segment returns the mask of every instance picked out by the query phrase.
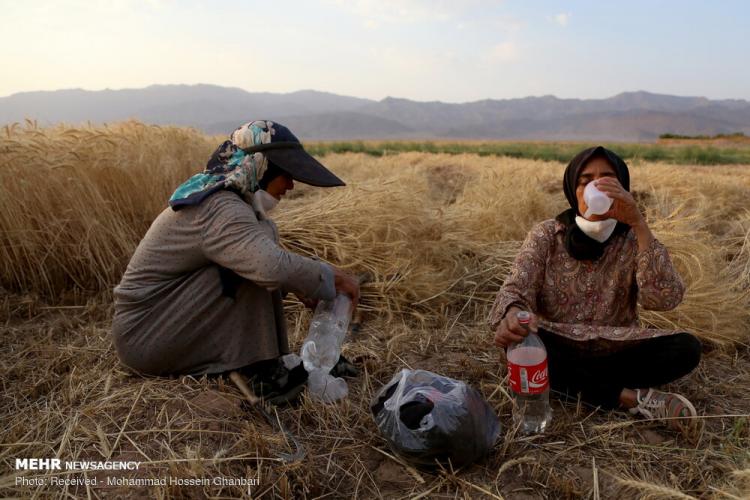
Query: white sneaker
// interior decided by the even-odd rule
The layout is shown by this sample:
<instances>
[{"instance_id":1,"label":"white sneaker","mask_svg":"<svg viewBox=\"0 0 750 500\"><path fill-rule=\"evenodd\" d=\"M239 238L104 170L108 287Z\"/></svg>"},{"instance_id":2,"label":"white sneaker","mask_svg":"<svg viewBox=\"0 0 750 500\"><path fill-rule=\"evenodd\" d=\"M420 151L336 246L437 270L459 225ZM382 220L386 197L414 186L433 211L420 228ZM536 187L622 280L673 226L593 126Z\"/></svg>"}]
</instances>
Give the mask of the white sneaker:
<instances>
[{"instance_id":1,"label":"white sneaker","mask_svg":"<svg viewBox=\"0 0 750 500\"><path fill-rule=\"evenodd\" d=\"M680 418L687 418L696 417L697 413L691 402L683 396L675 393L671 393L650 389L643 396L641 390L637 388L636 393L637 406L629 410L631 414L635 415L639 414L650 420L666 419L665 424L669 427L678 430L684 430L684 426L686 422Z\"/></svg>"}]
</instances>

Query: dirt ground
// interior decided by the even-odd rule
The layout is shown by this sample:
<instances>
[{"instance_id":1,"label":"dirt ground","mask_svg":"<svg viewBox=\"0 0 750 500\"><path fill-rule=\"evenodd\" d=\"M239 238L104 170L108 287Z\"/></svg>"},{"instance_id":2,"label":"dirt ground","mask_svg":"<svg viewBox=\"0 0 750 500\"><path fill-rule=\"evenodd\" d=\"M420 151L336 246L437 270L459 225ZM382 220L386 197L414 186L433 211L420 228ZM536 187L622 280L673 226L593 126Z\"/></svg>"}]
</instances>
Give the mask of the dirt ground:
<instances>
[{"instance_id":1,"label":"dirt ground","mask_svg":"<svg viewBox=\"0 0 750 500\"><path fill-rule=\"evenodd\" d=\"M688 289L682 304L672 311L640 311L644 326L692 331L705 342L700 368L666 389L678 391L694 402L699 414L695 431L683 434L621 412L602 412L575 401L552 400L554 421L546 434L523 437L513 432L504 361L484 323L488 310L530 228L568 207L560 188L564 164L502 157L408 153L374 158L360 153L325 156L325 164L348 182L348 187L325 192L299 185L275 216L285 248L373 277L362 289L362 329L347 338L343 353L358 366L361 375L349 381L350 397L334 405L317 404L303 395L298 405L277 408L272 415L302 443L307 456L297 463L284 463L280 456L291 451L289 440L244 400L232 383L224 378L158 378L138 376L119 364L111 343L112 291L137 244L172 192L215 147L213 140L188 130L128 124L105 131L82 129L30 133L4 143L0 206L0 331L3 340L0 358L0 496L28 498L274 498L750 498L750 218L750 171L746 165L722 166L673 165L642 162L631 166L632 189L655 234L666 246ZM486 399L501 421L501 438L485 458L461 469L446 465L417 469L395 455L379 432L369 408L373 395L402 368L425 369L468 382ZM57 458L67 461L137 462L137 470L75 472L16 469L16 458ZM298 352L311 316L298 302L287 302L291 347Z\"/></svg>"},{"instance_id":2,"label":"dirt ground","mask_svg":"<svg viewBox=\"0 0 750 500\"><path fill-rule=\"evenodd\" d=\"M36 496L110 498L227 498L235 496L409 498L635 498L647 496L662 498L740 498L748 493L732 472L746 467L750 445L750 421L747 416L750 387L750 351L746 346L733 353L707 351L698 370L671 387L691 398L701 415L699 431L685 436L656 423L633 419L624 413L599 411L575 401L564 402L553 396L554 421L548 434L527 437L515 436L510 421L510 403L503 388L504 364L482 325L457 325L452 328L432 329L365 321L362 330L348 340L344 353L360 367L361 375L349 381L350 398L334 405L320 405L303 397L298 406L278 408L278 418L302 443L308 455L300 464L281 464L277 454L290 450L289 445L257 412L243 404L241 395L227 379L160 379L135 376L117 362L108 334L110 308L104 300L81 307L46 306L30 297L6 297L4 323L2 413L4 425L1 454L6 473L0 484L0 495L21 497ZM391 452L368 411L372 395L401 367L422 368L467 381L484 395L501 419L502 437L486 459L463 469L415 469ZM99 486L16 486L17 476L51 478L52 473L13 471L15 457L48 457L57 455L72 460L133 460L141 463L139 471L95 472ZM106 486L107 478L257 478L257 486ZM308 314L303 312L293 338L298 345Z\"/></svg>"}]
</instances>

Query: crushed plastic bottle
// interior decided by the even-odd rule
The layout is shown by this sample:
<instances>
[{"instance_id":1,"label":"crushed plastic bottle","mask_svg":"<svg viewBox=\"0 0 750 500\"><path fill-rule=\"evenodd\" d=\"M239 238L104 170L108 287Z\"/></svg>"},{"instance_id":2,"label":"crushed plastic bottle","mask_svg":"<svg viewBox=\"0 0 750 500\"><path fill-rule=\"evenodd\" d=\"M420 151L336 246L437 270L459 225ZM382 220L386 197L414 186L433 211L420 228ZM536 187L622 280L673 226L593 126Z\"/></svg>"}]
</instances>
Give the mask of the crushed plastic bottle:
<instances>
[{"instance_id":1,"label":"crushed plastic bottle","mask_svg":"<svg viewBox=\"0 0 750 500\"><path fill-rule=\"evenodd\" d=\"M338 294L333 300L319 302L311 322L307 337L304 342L301 351L301 356L305 370L309 373L308 384L308 392L313 399L326 402L333 402L348 396L348 388L344 379L331 376L330 372L337 362L341 353L341 347L348 328L351 317L351 298L345 294Z\"/></svg>"},{"instance_id":2,"label":"crushed plastic bottle","mask_svg":"<svg viewBox=\"0 0 750 500\"><path fill-rule=\"evenodd\" d=\"M508 348L506 355L508 362L510 388L514 400L513 411L514 424L522 434L541 433L548 427L552 417L552 412L549 402L549 384L546 349L543 342L536 333L531 330L522 342L511 344ZM525 311L519 311L517 315L519 322L528 330L531 315Z\"/></svg>"},{"instance_id":3,"label":"crushed plastic bottle","mask_svg":"<svg viewBox=\"0 0 750 500\"><path fill-rule=\"evenodd\" d=\"M308 392L313 399L328 403L337 401L348 396L348 386L346 382L343 378L334 377L329 373L322 370L315 370L309 373L308 382Z\"/></svg>"}]
</instances>

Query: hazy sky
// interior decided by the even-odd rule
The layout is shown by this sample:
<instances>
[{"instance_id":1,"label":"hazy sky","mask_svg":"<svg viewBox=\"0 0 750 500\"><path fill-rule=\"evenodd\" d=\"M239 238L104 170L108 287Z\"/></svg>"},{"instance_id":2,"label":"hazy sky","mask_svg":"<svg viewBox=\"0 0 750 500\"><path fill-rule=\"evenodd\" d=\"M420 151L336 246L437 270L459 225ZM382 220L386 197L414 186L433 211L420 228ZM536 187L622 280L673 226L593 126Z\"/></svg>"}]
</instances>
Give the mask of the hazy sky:
<instances>
[{"instance_id":1,"label":"hazy sky","mask_svg":"<svg viewBox=\"0 0 750 500\"><path fill-rule=\"evenodd\" d=\"M561 97L604 98L623 91L640 90L681 95L750 99L750 1L612 1L354 0L262 1L142 0L84 0L36 1L0 0L0 97L22 91L68 88L103 89L135 88L157 83L208 83L259 91L282 92L311 89L376 99L388 96L456 102L550 94Z\"/></svg>"}]
</instances>

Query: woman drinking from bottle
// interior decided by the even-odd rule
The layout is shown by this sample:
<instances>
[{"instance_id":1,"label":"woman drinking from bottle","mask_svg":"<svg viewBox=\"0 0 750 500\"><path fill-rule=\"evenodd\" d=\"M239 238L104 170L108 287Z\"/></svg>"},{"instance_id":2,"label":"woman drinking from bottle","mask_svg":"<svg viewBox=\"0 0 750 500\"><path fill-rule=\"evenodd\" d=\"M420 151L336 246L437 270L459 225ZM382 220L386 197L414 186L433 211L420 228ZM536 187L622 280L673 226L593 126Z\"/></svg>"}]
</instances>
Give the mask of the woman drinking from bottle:
<instances>
[{"instance_id":1,"label":"woman drinking from bottle","mask_svg":"<svg viewBox=\"0 0 750 500\"><path fill-rule=\"evenodd\" d=\"M679 417L696 416L695 408L684 396L653 389L684 376L698 365L702 346L695 336L685 332L644 328L639 325L637 305L649 310L665 311L675 308L682 300L685 286L673 265L667 250L653 235L630 192L629 171L624 161L611 151L600 146L584 150L573 158L564 173L563 191L571 207L554 218L540 223L530 231L490 312L489 321L498 346L505 347L521 340L528 332L517 320L518 311L531 312L531 330L537 330L547 349L551 389L573 397L579 394L583 401L607 409L623 408L647 418L665 419L673 427L680 427ZM603 214L592 215L584 197L584 191L590 182L613 201L610 209Z\"/></svg>"}]
</instances>

